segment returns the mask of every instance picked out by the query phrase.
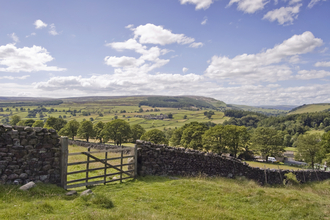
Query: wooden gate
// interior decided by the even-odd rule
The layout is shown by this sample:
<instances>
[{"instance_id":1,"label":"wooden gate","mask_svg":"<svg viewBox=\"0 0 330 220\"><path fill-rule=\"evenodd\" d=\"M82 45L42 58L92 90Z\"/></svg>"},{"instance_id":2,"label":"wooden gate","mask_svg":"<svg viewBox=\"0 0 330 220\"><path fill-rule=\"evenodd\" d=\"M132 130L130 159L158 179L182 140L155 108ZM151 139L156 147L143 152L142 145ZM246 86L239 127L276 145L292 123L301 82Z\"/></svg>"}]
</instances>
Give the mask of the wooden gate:
<instances>
[{"instance_id":1,"label":"wooden gate","mask_svg":"<svg viewBox=\"0 0 330 220\"><path fill-rule=\"evenodd\" d=\"M73 188L92 185L110 183L108 182L120 181L131 178L135 178L137 175L137 145L133 148L129 147L123 147L115 149L103 150L91 150L89 147L87 151L82 152L68 153L68 137L61 137L61 145L62 149L61 156L61 186L65 189ZM79 155L81 156L79 158L87 158L81 161L70 162L69 157L73 157ZM124 163L125 158L127 161L129 157L132 161ZM112 176L116 176L116 178L108 179ZM70 169L71 167L75 166L75 169ZM96 172L97 175L91 175ZM72 178L72 176L76 176L76 178Z\"/></svg>"}]
</instances>

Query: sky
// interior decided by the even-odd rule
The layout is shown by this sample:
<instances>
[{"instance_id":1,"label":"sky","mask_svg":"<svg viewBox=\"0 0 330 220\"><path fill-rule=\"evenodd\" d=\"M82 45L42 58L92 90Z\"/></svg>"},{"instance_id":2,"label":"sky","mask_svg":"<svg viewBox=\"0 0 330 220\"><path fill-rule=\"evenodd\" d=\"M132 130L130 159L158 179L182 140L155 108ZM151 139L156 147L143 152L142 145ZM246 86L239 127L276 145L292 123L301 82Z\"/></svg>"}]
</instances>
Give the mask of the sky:
<instances>
[{"instance_id":1,"label":"sky","mask_svg":"<svg viewBox=\"0 0 330 220\"><path fill-rule=\"evenodd\" d=\"M94 1L76 0L64 1L18 0L12 1L0 0L0 96L21 97L46 97L57 98L91 96L171 95L169 96L192 95L211 97L232 104L257 105L297 105L315 103L330 103L330 0L102 0Z\"/></svg>"}]
</instances>

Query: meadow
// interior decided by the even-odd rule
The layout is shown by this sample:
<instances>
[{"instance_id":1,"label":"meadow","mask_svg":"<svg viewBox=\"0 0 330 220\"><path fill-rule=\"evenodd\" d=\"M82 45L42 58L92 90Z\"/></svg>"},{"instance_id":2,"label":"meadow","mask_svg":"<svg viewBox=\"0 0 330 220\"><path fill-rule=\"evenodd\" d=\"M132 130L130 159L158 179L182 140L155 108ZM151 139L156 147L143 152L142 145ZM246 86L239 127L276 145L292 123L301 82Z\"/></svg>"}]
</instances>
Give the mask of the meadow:
<instances>
[{"instance_id":1,"label":"meadow","mask_svg":"<svg viewBox=\"0 0 330 220\"><path fill-rule=\"evenodd\" d=\"M77 102L67 101L59 105L53 106L44 106L47 110L54 109L54 112L44 112L44 119L51 117L61 117L66 120L70 120L74 119L80 122L84 120L93 120L93 122L103 121L104 122L108 122L116 118L116 117L125 121L132 125L139 124L147 130L155 128L162 130L179 128L185 124L195 121L202 122L212 122L217 124L229 119L229 117L225 117L223 112L219 111L214 111L215 114L209 120L204 114L204 110L188 110L179 108L155 108L161 111L154 112L154 108L147 106L141 106L143 112L139 112L139 108L137 100L126 98L121 99L105 100L90 102L85 101ZM4 111L0 113L0 120L6 117L3 115L17 115L21 117L21 120L33 119L34 120L40 120L37 113L37 118L28 118L28 113L27 109L36 109L38 106L21 106L27 110L22 112L18 106L17 111L14 105L4 109ZM173 119L156 120L134 117L135 116L141 116L153 114L159 115L161 114L168 115L170 112L173 116ZM72 111L76 110L78 113L74 116L68 112L68 110ZM89 113L87 115L83 116L83 112Z\"/></svg>"},{"instance_id":2,"label":"meadow","mask_svg":"<svg viewBox=\"0 0 330 220\"><path fill-rule=\"evenodd\" d=\"M0 219L125 219L246 219L329 219L330 211L330 181L311 183L295 186L259 186L255 182L244 179L209 178L203 177L180 177L176 179L167 177L146 176L122 183L117 183L91 187L93 195L81 197L77 195L71 196L65 196L65 190L54 185L40 184L26 192L18 190L18 186L0 185ZM84 189L80 189L77 193L81 193Z\"/></svg>"}]
</instances>

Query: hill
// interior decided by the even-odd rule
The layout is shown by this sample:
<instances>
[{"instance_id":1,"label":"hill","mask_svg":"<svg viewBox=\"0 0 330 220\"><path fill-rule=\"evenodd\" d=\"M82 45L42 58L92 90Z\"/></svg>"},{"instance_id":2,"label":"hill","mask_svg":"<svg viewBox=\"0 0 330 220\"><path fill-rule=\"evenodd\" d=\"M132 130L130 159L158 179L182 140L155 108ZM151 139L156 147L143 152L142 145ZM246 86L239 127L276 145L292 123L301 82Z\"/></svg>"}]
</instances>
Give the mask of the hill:
<instances>
[{"instance_id":1,"label":"hill","mask_svg":"<svg viewBox=\"0 0 330 220\"><path fill-rule=\"evenodd\" d=\"M279 108L275 108L273 105L274 108L267 108L260 106L253 106L241 105L231 104L227 104L227 110L228 108L230 109L237 110L250 111L259 113L270 116L273 116L285 114L289 112L288 110L284 110Z\"/></svg>"},{"instance_id":2,"label":"hill","mask_svg":"<svg viewBox=\"0 0 330 220\"><path fill-rule=\"evenodd\" d=\"M318 112L330 109L330 103L317 103L315 104L305 104L301 106L299 106L291 110L288 114L299 114L313 112Z\"/></svg>"}]
</instances>

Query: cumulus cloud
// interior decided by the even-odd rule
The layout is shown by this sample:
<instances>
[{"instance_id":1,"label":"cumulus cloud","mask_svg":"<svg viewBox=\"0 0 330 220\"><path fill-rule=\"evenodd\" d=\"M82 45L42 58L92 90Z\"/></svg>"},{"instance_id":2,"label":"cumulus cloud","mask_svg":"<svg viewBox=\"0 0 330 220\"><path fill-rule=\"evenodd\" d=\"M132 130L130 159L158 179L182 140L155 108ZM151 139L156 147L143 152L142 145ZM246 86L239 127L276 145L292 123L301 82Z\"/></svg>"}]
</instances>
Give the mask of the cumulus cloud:
<instances>
[{"instance_id":1,"label":"cumulus cloud","mask_svg":"<svg viewBox=\"0 0 330 220\"><path fill-rule=\"evenodd\" d=\"M0 76L0 79L17 80L15 79L23 80L31 76L29 75L25 75L23 76L18 77L8 76Z\"/></svg>"},{"instance_id":2,"label":"cumulus cloud","mask_svg":"<svg viewBox=\"0 0 330 220\"><path fill-rule=\"evenodd\" d=\"M262 10L264 7L269 1L267 0L230 0L230 1L227 6L228 7L229 7L235 3L237 3L237 9L246 13L250 13L250 14L254 13L259 10Z\"/></svg>"},{"instance_id":3,"label":"cumulus cloud","mask_svg":"<svg viewBox=\"0 0 330 220\"><path fill-rule=\"evenodd\" d=\"M313 66L318 67L330 67L330 61L326 62L319 62L315 63L315 65Z\"/></svg>"},{"instance_id":4,"label":"cumulus cloud","mask_svg":"<svg viewBox=\"0 0 330 220\"><path fill-rule=\"evenodd\" d=\"M275 82L279 80L285 80L291 78L292 71L290 67L282 62L289 62L292 57L302 54L307 54L323 44L322 40L314 37L314 35L308 31L300 35L295 35L270 49L268 49L264 52L253 54L245 54L239 55L231 59L225 56L213 56L208 67L205 72L205 75L211 78L222 80L226 79L231 81L235 81L243 83L249 83L261 81Z\"/></svg>"},{"instance_id":5,"label":"cumulus cloud","mask_svg":"<svg viewBox=\"0 0 330 220\"><path fill-rule=\"evenodd\" d=\"M188 71L188 68L184 67L183 66L182 72L185 73Z\"/></svg>"},{"instance_id":6,"label":"cumulus cloud","mask_svg":"<svg viewBox=\"0 0 330 220\"><path fill-rule=\"evenodd\" d=\"M140 44L158 44L163 45L175 43L182 44L188 44L193 43L196 39L188 37L183 34L175 34L170 31L171 30L165 29L161 26L157 26L153 24L147 23L149 24L137 26L134 30L134 39L139 39Z\"/></svg>"},{"instance_id":7,"label":"cumulus cloud","mask_svg":"<svg viewBox=\"0 0 330 220\"><path fill-rule=\"evenodd\" d=\"M297 79L307 80L312 79L324 78L325 77L330 76L330 72L329 71L319 70L300 70L296 76Z\"/></svg>"},{"instance_id":8,"label":"cumulus cloud","mask_svg":"<svg viewBox=\"0 0 330 220\"><path fill-rule=\"evenodd\" d=\"M292 7L281 7L281 8L270 11L266 14L264 15L263 19L266 19L272 22L277 20L279 24L284 25L292 24L294 20L298 18L298 16L299 10L302 5L303 4L298 4Z\"/></svg>"},{"instance_id":9,"label":"cumulus cloud","mask_svg":"<svg viewBox=\"0 0 330 220\"><path fill-rule=\"evenodd\" d=\"M215 1L213 0L179 0L181 4L194 4L196 5L195 9L197 10L204 9L204 10L210 7L210 5Z\"/></svg>"},{"instance_id":10,"label":"cumulus cloud","mask_svg":"<svg viewBox=\"0 0 330 220\"><path fill-rule=\"evenodd\" d=\"M47 66L46 62L47 63L54 59L45 48L38 46L27 47L19 48L12 44L9 44L0 46L0 72L21 72L44 71L63 71L67 69L54 66Z\"/></svg>"},{"instance_id":11,"label":"cumulus cloud","mask_svg":"<svg viewBox=\"0 0 330 220\"><path fill-rule=\"evenodd\" d=\"M41 29L48 26L48 25L41 20L39 19L40 20L36 20L34 23L36 29Z\"/></svg>"},{"instance_id":12,"label":"cumulus cloud","mask_svg":"<svg viewBox=\"0 0 330 220\"><path fill-rule=\"evenodd\" d=\"M159 95L189 95L198 93L199 95L211 97L231 103L255 105L268 104L298 104L321 102L330 102L330 84L319 84L304 86L293 86L285 88L277 84L259 85L222 86L213 82L202 76L191 74L184 75L176 74L169 74L163 73L159 74L124 75L119 72L111 75L94 75L90 77L75 76L53 77L47 81L35 83L33 88L25 89L36 94L54 94L55 90L59 97L66 97L74 95L79 96L89 95L92 93L95 95L137 95L135 94L148 95L152 94ZM6 91L10 90L7 84Z\"/></svg>"},{"instance_id":13,"label":"cumulus cloud","mask_svg":"<svg viewBox=\"0 0 330 220\"><path fill-rule=\"evenodd\" d=\"M49 34L53 35L54 36L59 34L56 30L56 28L54 24L51 24L49 30Z\"/></svg>"},{"instance_id":14,"label":"cumulus cloud","mask_svg":"<svg viewBox=\"0 0 330 220\"><path fill-rule=\"evenodd\" d=\"M120 57L110 56L112 57L108 56L104 58L106 59L105 60L106 64L115 67L136 67L142 65L144 62L145 61L141 59L137 59L133 57L128 57L124 56Z\"/></svg>"},{"instance_id":15,"label":"cumulus cloud","mask_svg":"<svg viewBox=\"0 0 330 220\"><path fill-rule=\"evenodd\" d=\"M10 34L10 36L15 43L19 42L19 39L15 33L11 33L13 34Z\"/></svg>"},{"instance_id":16,"label":"cumulus cloud","mask_svg":"<svg viewBox=\"0 0 330 220\"><path fill-rule=\"evenodd\" d=\"M203 43L199 42L195 42L191 44L190 43L189 47L196 48L202 47L203 45Z\"/></svg>"},{"instance_id":17,"label":"cumulus cloud","mask_svg":"<svg viewBox=\"0 0 330 220\"><path fill-rule=\"evenodd\" d=\"M323 1L321 0L311 0L309 4L308 3L308 8L311 8L316 4L321 1ZM322 0L324 1L326 1L326 0Z\"/></svg>"}]
</instances>

